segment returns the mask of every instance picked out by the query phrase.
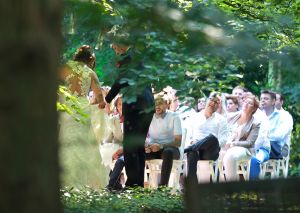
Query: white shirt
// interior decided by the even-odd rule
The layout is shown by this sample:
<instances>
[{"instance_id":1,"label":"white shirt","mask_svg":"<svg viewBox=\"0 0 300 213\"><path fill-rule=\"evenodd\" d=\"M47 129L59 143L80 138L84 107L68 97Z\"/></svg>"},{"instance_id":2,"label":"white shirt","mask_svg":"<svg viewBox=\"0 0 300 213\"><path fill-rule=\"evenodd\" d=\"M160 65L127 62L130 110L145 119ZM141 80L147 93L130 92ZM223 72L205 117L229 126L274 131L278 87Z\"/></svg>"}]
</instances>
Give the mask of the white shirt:
<instances>
[{"instance_id":1,"label":"white shirt","mask_svg":"<svg viewBox=\"0 0 300 213\"><path fill-rule=\"evenodd\" d=\"M261 123L259 131L258 136L255 142L255 150L257 150L260 148L264 148L269 151L270 151L271 147L270 145L270 141L268 137L270 125L269 120L267 116L262 110L258 108L256 112L253 115L253 117L259 121Z\"/></svg>"},{"instance_id":2,"label":"white shirt","mask_svg":"<svg viewBox=\"0 0 300 213\"><path fill-rule=\"evenodd\" d=\"M207 119L206 118L204 114L204 110L200 111L202 112L197 113L197 114L194 119L193 132L193 141L194 143L204 138L210 134L213 134L218 140L221 148L224 146L227 140L228 134L228 128L226 119L223 116L216 112L212 114L212 116Z\"/></svg>"},{"instance_id":3,"label":"white shirt","mask_svg":"<svg viewBox=\"0 0 300 213\"><path fill-rule=\"evenodd\" d=\"M164 118L158 117L158 119L154 113L149 129L149 143L157 143L162 145L166 145L174 142L175 138L175 135L182 135L181 121L177 113L172 112L170 111L166 111L166 114Z\"/></svg>"},{"instance_id":4,"label":"white shirt","mask_svg":"<svg viewBox=\"0 0 300 213\"><path fill-rule=\"evenodd\" d=\"M291 132L293 128L293 119L290 113L282 108L278 111L281 113L282 117L283 121L284 119L285 126L286 126L289 133L286 136L284 140L287 145L290 146L291 134Z\"/></svg>"},{"instance_id":5,"label":"white shirt","mask_svg":"<svg viewBox=\"0 0 300 213\"><path fill-rule=\"evenodd\" d=\"M282 148L285 143L287 138L291 131L290 126L286 124L287 120L288 119L284 118L286 114L281 112L275 108L273 112L268 116L270 124L269 135L270 142L271 141L277 141Z\"/></svg>"}]
</instances>

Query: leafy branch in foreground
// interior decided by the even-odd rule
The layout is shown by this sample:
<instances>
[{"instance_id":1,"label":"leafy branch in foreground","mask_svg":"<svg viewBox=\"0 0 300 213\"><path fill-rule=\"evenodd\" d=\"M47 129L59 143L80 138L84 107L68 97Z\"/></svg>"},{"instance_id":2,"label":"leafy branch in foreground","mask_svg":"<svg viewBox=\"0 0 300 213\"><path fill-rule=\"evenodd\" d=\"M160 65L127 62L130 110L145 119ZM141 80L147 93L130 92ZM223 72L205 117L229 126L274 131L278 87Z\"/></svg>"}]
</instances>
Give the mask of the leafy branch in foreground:
<instances>
[{"instance_id":1,"label":"leafy branch in foreground","mask_svg":"<svg viewBox=\"0 0 300 213\"><path fill-rule=\"evenodd\" d=\"M62 100L58 100L56 104L57 108L57 111L62 112L64 112L68 114L72 117L78 122L80 122L84 124L86 124L86 120L89 116L90 115L86 114L80 106L80 104L77 98L73 95L70 92L65 86L59 86L58 91L57 93Z\"/></svg>"}]
</instances>

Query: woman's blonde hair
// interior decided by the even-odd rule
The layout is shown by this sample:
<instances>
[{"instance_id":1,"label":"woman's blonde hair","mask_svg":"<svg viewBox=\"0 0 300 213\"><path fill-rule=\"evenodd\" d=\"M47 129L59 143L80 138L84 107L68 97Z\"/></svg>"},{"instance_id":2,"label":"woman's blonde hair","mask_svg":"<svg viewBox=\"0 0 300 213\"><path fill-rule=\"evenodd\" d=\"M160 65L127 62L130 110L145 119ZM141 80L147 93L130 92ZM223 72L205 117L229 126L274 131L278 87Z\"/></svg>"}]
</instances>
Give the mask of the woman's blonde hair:
<instances>
[{"instance_id":1,"label":"woman's blonde hair","mask_svg":"<svg viewBox=\"0 0 300 213\"><path fill-rule=\"evenodd\" d=\"M259 101L257 97L253 95L248 95L244 97L244 100L248 98L252 100L253 101L253 105L254 111L253 112L254 114L259 107Z\"/></svg>"}]
</instances>

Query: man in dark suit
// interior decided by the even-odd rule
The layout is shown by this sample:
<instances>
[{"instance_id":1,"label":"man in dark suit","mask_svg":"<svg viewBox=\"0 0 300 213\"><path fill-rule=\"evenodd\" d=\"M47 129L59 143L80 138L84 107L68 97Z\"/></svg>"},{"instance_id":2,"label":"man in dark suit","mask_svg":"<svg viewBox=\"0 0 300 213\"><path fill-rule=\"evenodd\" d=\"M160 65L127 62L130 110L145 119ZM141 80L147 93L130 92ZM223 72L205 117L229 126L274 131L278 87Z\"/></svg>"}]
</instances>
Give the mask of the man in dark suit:
<instances>
[{"instance_id":1,"label":"man in dark suit","mask_svg":"<svg viewBox=\"0 0 300 213\"><path fill-rule=\"evenodd\" d=\"M126 187L137 186L143 187L144 183L145 152L144 145L148 130L152 119L154 106L154 100L151 88L150 86L146 86L140 89L137 93L136 101L129 103L123 102L124 128L124 133L123 150L117 152L120 154L124 154L125 167L127 178ZM120 72L118 78L112 86L111 89L105 98L106 102L110 103L115 96L119 93L121 89L129 86L128 82L120 81L122 79L131 79L131 76L136 74L130 71L129 65L132 65L133 61L132 62L133 51L128 46L115 43L111 44L116 54L122 56L122 59L117 62L116 67ZM143 67L140 64L132 67L140 69Z\"/></svg>"}]
</instances>

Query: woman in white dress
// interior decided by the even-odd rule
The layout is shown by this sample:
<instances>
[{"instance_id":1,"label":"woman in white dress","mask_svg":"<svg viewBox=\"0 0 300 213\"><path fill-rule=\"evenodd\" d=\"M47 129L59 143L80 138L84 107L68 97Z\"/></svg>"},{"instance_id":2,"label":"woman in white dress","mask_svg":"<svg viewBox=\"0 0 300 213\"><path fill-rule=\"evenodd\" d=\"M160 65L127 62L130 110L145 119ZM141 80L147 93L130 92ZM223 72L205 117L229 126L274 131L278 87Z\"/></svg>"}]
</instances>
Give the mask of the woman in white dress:
<instances>
[{"instance_id":1,"label":"woman in white dress","mask_svg":"<svg viewBox=\"0 0 300 213\"><path fill-rule=\"evenodd\" d=\"M95 56L90 46L84 45L77 49L73 59L67 62L60 72L60 79L64 84L72 95L77 99L79 107L87 116L83 122L76 121L73 117L66 113L60 113L60 131L59 135L60 143L60 151L59 156L62 169L61 174L62 185L80 188L87 185L96 189L105 187L105 175L101 175L101 171L103 168L98 150L98 144L93 133L91 130L91 120L90 113L91 107L87 97L90 90L92 90L95 96L95 102L103 109L105 105L103 98L102 92L100 89L98 77L93 70L95 66ZM60 97L61 102L71 109L74 107L74 100L63 98L65 97Z\"/></svg>"}]
</instances>

